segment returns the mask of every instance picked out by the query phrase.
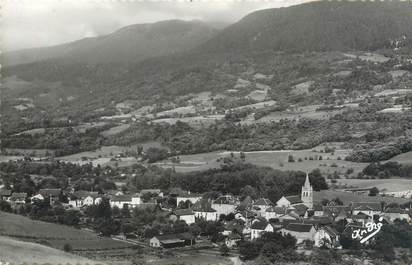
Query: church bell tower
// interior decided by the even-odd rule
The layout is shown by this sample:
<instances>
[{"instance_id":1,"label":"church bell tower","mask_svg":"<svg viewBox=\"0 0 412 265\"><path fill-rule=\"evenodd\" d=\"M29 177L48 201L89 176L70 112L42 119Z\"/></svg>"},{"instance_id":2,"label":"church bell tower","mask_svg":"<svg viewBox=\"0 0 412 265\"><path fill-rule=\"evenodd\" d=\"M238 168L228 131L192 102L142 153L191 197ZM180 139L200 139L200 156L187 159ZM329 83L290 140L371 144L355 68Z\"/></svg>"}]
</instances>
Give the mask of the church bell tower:
<instances>
[{"instance_id":1,"label":"church bell tower","mask_svg":"<svg viewBox=\"0 0 412 265\"><path fill-rule=\"evenodd\" d=\"M313 209L313 187L311 186L308 173L306 173L306 177L304 185L302 186L301 199L304 205L306 205L309 209Z\"/></svg>"}]
</instances>

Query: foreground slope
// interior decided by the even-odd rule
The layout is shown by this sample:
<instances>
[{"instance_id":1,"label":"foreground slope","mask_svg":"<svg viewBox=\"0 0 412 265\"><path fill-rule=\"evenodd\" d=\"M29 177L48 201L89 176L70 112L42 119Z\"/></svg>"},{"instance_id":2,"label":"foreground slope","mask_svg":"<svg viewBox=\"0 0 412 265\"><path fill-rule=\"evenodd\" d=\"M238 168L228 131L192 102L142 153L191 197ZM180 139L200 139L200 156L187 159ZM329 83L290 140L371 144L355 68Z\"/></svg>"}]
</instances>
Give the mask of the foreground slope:
<instances>
[{"instance_id":1,"label":"foreground slope","mask_svg":"<svg viewBox=\"0 0 412 265\"><path fill-rule=\"evenodd\" d=\"M44 264L46 263L51 264L101 264L103 263L94 261L59 250L38 244L34 243L18 241L11 238L0 236L0 258L2 262L10 262L14 264L35 264L33 263Z\"/></svg>"}]
</instances>

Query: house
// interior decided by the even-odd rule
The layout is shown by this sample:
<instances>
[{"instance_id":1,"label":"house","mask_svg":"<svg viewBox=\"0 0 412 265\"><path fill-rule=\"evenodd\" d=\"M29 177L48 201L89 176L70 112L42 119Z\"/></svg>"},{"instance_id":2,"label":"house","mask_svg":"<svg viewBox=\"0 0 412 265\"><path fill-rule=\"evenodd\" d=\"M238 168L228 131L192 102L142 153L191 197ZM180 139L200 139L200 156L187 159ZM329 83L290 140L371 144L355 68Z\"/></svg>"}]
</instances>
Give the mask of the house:
<instances>
[{"instance_id":1,"label":"house","mask_svg":"<svg viewBox=\"0 0 412 265\"><path fill-rule=\"evenodd\" d=\"M242 232L244 228L244 223L242 220L238 220L236 219L231 221L230 221L224 225L224 231L221 233L225 236L227 236L233 233L238 234L242 233Z\"/></svg>"},{"instance_id":2,"label":"house","mask_svg":"<svg viewBox=\"0 0 412 265\"><path fill-rule=\"evenodd\" d=\"M367 223L372 221L373 219L373 217L362 212L360 212L355 215L349 215L347 219L352 222L361 223L359 224L365 225Z\"/></svg>"},{"instance_id":3,"label":"house","mask_svg":"<svg viewBox=\"0 0 412 265\"><path fill-rule=\"evenodd\" d=\"M126 205L129 206L132 204L132 197L129 195L119 195L117 196L112 196L110 199L110 205L113 209L113 207L117 207L121 209L122 208L126 206Z\"/></svg>"},{"instance_id":4,"label":"house","mask_svg":"<svg viewBox=\"0 0 412 265\"><path fill-rule=\"evenodd\" d=\"M318 204L315 204L313 208L313 215L316 216L322 216L324 215L323 206Z\"/></svg>"},{"instance_id":5,"label":"house","mask_svg":"<svg viewBox=\"0 0 412 265\"><path fill-rule=\"evenodd\" d=\"M325 226L320 228L316 231L314 238L314 242L315 240L314 246L319 247L324 247L332 249L333 248L341 248L339 241L339 233L333 228L329 226Z\"/></svg>"},{"instance_id":6,"label":"house","mask_svg":"<svg viewBox=\"0 0 412 265\"><path fill-rule=\"evenodd\" d=\"M190 209L176 209L175 211L174 209L173 215L177 216L178 220L184 221L189 225L195 223L195 216L194 212Z\"/></svg>"},{"instance_id":7,"label":"house","mask_svg":"<svg viewBox=\"0 0 412 265\"><path fill-rule=\"evenodd\" d=\"M289 223L288 225L280 230L283 236L289 234L297 239L297 244L299 244L306 240L314 241L314 238L316 231L313 225L312 224L294 223Z\"/></svg>"},{"instance_id":8,"label":"house","mask_svg":"<svg viewBox=\"0 0 412 265\"><path fill-rule=\"evenodd\" d=\"M276 202L276 206L279 207L287 208L291 206L292 205L299 204L297 203L302 203L300 196L295 195L297 196L283 196Z\"/></svg>"},{"instance_id":9,"label":"house","mask_svg":"<svg viewBox=\"0 0 412 265\"><path fill-rule=\"evenodd\" d=\"M69 196L69 205L70 205L75 208L79 208L84 206L88 206L95 205L100 203L102 199L98 192L92 192L80 190L75 192Z\"/></svg>"},{"instance_id":10,"label":"house","mask_svg":"<svg viewBox=\"0 0 412 265\"><path fill-rule=\"evenodd\" d=\"M196 218L205 220L206 221L217 221L219 217L216 211L211 207L211 203L208 201L204 199L202 199L198 201L193 205L192 209Z\"/></svg>"},{"instance_id":11,"label":"house","mask_svg":"<svg viewBox=\"0 0 412 265\"><path fill-rule=\"evenodd\" d=\"M47 199L50 205L52 205L57 201L59 201L59 198L61 194L61 189L40 189L38 194L37 194L31 198L33 203L33 200L39 200L43 201L43 200Z\"/></svg>"},{"instance_id":12,"label":"house","mask_svg":"<svg viewBox=\"0 0 412 265\"><path fill-rule=\"evenodd\" d=\"M8 200L13 206L22 205L26 203L27 193L12 193Z\"/></svg>"},{"instance_id":13,"label":"house","mask_svg":"<svg viewBox=\"0 0 412 265\"><path fill-rule=\"evenodd\" d=\"M397 219L402 220L406 220L407 222L411 222L411 218L408 212L403 209L399 208L387 208L382 214L382 216L387 218L388 220L392 222Z\"/></svg>"},{"instance_id":14,"label":"house","mask_svg":"<svg viewBox=\"0 0 412 265\"><path fill-rule=\"evenodd\" d=\"M140 191L141 196L143 196L147 193L149 193L153 195L158 197L162 197L164 196L163 192L159 189L144 189Z\"/></svg>"},{"instance_id":15,"label":"house","mask_svg":"<svg viewBox=\"0 0 412 265\"><path fill-rule=\"evenodd\" d=\"M350 206L336 205L327 205L329 206L324 206L322 207L324 215L324 216L328 216L333 218L336 221L338 221L345 218L350 215Z\"/></svg>"},{"instance_id":16,"label":"house","mask_svg":"<svg viewBox=\"0 0 412 265\"><path fill-rule=\"evenodd\" d=\"M194 204L202 198L202 196L201 194L191 193L189 190L187 193L183 193L178 195L176 198L176 206L179 206L180 203L183 202L189 201L192 205Z\"/></svg>"},{"instance_id":17,"label":"house","mask_svg":"<svg viewBox=\"0 0 412 265\"><path fill-rule=\"evenodd\" d=\"M259 199L255 202L252 205L252 210L255 212L260 216L266 217L265 216L266 210L269 208L273 206L273 204L270 200L265 198L260 198L262 199Z\"/></svg>"},{"instance_id":18,"label":"house","mask_svg":"<svg viewBox=\"0 0 412 265\"><path fill-rule=\"evenodd\" d=\"M268 221L272 219L276 219L280 217L281 216L286 214L287 209L283 207L273 206L268 208L267 207L265 214L265 219Z\"/></svg>"},{"instance_id":19,"label":"house","mask_svg":"<svg viewBox=\"0 0 412 265\"><path fill-rule=\"evenodd\" d=\"M1 189L0 192L0 200L8 200L12 193L12 191L8 189Z\"/></svg>"},{"instance_id":20,"label":"house","mask_svg":"<svg viewBox=\"0 0 412 265\"><path fill-rule=\"evenodd\" d=\"M138 193L135 194L131 196L131 201L130 206L133 208L137 207L136 206L141 204L142 202L140 196L140 194Z\"/></svg>"},{"instance_id":21,"label":"house","mask_svg":"<svg viewBox=\"0 0 412 265\"><path fill-rule=\"evenodd\" d=\"M380 214L382 211L382 207L380 203L378 202L353 202L352 205L352 215L356 215L361 212L372 217L375 215Z\"/></svg>"},{"instance_id":22,"label":"house","mask_svg":"<svg viewBox=\"0 0 412 265\"><path fill-rule=\"evenodd\" d=\"M242 237L237 233L232 233L226 237L225 241L225 245L229 248L233 248L237 247L239 242L241 241Z\"/></svg>"},{"instance_id":23,"label":"house","mask_svg":"<svg viewBox=\"0 0 412 265\"><path fill-rule=\"evenodd\" d=\"M235 213L236 205L236 201L232 196L228 195L218 197L215 201L212 202L211 207L215 210L216 210L218 216L223 215L221 214L227 215L231 213Z\"/></svg>"},{"instance_id":24,"label":"house","mask_svg":"<svg viewBox=\"0 0 412 265\"><path fill-rule=\"evenodd\" d=\"M178 234L170 234L155 236L151 238L149 242L149 246L155 248L171 248L188 246L195 244L195 241L193 237L190 233L180 233Z\"/></svg>"},{"instance_id":25,"label":"house","mask_svg":"<svg viewBox=\"0 0 412 265\"><path fill-rule=\"evenodd\" d=\"M308 207L304 204L298 204L291 206L288 210L288 212L292 212L296 214L297 216L302 217L306 216L307 215Z\"/></svg>"},{"instance_id":26,"label":"house","mask_svg":"<svg viewBox=\"0 0 412 265\"><path fill-rule=\"evenodd\" d=\"M250 228L251 236L251 240L254 240L261 237L263 233L268 232L274 232L274 229L271 224L266 221L267 220L261 220L257 219L253 221L251 226Z\"/></svg>"}]
</instances>

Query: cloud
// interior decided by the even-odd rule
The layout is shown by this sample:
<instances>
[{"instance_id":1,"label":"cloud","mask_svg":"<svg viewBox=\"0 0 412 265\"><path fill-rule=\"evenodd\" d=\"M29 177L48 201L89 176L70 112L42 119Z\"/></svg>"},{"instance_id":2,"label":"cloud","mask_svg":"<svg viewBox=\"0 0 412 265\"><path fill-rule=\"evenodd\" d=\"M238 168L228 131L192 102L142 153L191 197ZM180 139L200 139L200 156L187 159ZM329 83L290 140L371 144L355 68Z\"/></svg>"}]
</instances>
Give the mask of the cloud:
<instances>
[{"instance_id":1,"label":"cloud","mask_svg":"<svg viewBox=\"0 0 412 265\"><path fill-rule=\"evenodd\" d=\"M107 34L129 24L150 23L158 21L172 19L192 20L197 19L209 22L222 22L233 23L247 14L260 9L288 6L309 1L307 0L272 0L268 1L214 0L193 0L192 2L183 0L163 1L130 0L126 1L118 0L40 0L2 0L2 23L0 27L1 46L2 50L15 50L19 49L55 45L83 38Z\"/></svg>"}]
</instances>

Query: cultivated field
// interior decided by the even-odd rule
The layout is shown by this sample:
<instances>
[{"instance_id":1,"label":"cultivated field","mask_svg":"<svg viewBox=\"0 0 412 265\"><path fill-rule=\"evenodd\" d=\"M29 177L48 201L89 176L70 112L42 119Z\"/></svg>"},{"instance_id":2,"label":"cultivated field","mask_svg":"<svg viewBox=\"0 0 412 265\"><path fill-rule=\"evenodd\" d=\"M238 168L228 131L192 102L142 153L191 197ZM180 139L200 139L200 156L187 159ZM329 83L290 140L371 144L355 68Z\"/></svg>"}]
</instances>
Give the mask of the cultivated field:
<instances>
[{"instance_id":1,"label":"cultivated field","mask_svg":"<svg viewBox=\"0 0 412 265\"><path fill-rule=\"evenodd\" d=\"M375 187L379 189L380 191L391 192L410 190L412 190L412 179L337 179L337 185L339 185L339 188L370 188Z\"/></svg>"},{"instance_id":2,"label":"cultivated field","mask_svg":"<svg viewBox=\"0 0 412 265\"><path fill-rule=\"evenodd\" d=\"M349 154L350 150L339 149L339 143L329 143L328 146L337 148L334 153L323 153L319 151L324 149L324 145L319 146L312 149L302 150L290 150L268 151L257 151L245 152L247 162L261 166L267 166L281 170L290 170L311 171L318 168L325 174L333 174L335 171L340 174L346 174L349 169L354 169L350 176L355 175L368 165L368 163L357 163L343 160ZM181 172L196 171L219 167L221 163L217 161L219 158L230 157L232 152L227 151L221 152L213 152L189 155L180 155L180 163L173 163L168 160L157 164L163 167L175 167L176 171ZM288 162L288 155L293 155L295 162ZM233 151L234 156L239 158L239 152ZM319 160L321 155L322 160Z\"/></svg>"},{"instance_id":3,"label":"cultivated field","mask_svg":"<svg viewBox=\"0 0 412 265\"><path fill-rule=\"evenodd\" d=\"M410 200L405 199L401 198L376 196L369 196L360 194L356 194L351 192L347 192L334 190L322 190L324 191L314 192L314 202L321 203L322 199L326 199L330 200L335 198L339 198L345 205L349 204L351 202L381 202L383 201L387 203L387 204L392 203L403 203L410 202Z\"/></svg>"}]
</instances>

